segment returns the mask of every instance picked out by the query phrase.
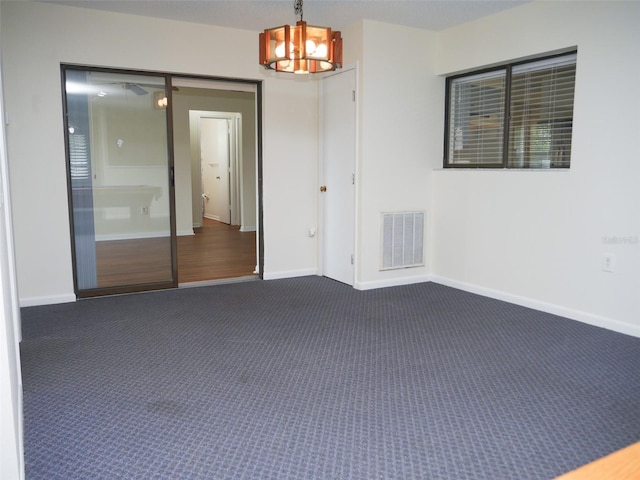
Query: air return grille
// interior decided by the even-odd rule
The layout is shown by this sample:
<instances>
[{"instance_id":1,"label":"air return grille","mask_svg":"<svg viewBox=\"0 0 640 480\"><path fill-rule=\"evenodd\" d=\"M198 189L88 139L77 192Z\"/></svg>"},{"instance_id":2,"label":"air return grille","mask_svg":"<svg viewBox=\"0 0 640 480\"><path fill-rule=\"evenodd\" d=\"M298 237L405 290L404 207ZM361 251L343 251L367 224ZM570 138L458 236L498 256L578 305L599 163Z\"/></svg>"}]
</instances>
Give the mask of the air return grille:
<instances>
[{"instance_id":1,"label":"air return grille","mask_svg":"<svg viewBox=\"0 0 640 480\"><path fill-rule=\"evenodd\" d=\"M397 213L382 213L382 259L381 270L395 269L420 266L424 266L424 212L401 212Z\"/></svg>"}]
</instances>

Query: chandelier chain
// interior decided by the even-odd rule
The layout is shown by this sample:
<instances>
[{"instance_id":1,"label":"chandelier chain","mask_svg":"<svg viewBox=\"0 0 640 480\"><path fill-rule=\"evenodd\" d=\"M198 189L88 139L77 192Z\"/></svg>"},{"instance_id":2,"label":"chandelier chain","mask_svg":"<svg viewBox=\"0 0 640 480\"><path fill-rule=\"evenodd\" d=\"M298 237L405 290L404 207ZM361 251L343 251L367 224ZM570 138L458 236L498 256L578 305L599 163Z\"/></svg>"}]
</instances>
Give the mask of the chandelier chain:
<instances>
[{"instance_id":1,"label":"chandelier chain","mask_svg":"<svg viewBox=\"0 0 640 480\"><path fill-rule=\"evenodd\" d=\"M303 0L295 0L294 3L294 9L295 15L299 15L300 17L300 21L304 20L303 19Z\"/></svg>"}]
</instances>

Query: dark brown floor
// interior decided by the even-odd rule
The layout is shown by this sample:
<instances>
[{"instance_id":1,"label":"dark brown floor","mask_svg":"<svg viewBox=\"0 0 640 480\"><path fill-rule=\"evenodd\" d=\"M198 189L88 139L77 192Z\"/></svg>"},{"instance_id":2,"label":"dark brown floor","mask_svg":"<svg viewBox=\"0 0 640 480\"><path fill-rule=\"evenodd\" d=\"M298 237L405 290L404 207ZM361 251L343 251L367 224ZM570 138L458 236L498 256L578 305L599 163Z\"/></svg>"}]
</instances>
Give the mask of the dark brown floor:
<instances>
[{"instance_id":1,"label":"dark brown floor","mask_svg":"<svg viewBox=\"0 0 640 480\"><path fill-rule=\"evenodd\" d=\"M232 226L204 218L203 226L195 229L195 235L178 237L177 247L178 255L178 282L182 283L252 276L256 266L256 232L240 232L238 226ZM99 288L127 285L171 281L170 250L169 238L140 239L96 242L96 251Z\"/></svg>"},{"instance_id":2,"label":"dark brown floor","mask_svg":"<svg viewBox=\"0 0 640 480\"><path fill-rule=\"evenodd\" d=\"M238 226L232 226L205 218L201 228L195 228L195 236L182 236L178 238L178 279L180 283L240 277L253 275L256 265L256 232L240 232Z\"/></svg>"}]
</instances>

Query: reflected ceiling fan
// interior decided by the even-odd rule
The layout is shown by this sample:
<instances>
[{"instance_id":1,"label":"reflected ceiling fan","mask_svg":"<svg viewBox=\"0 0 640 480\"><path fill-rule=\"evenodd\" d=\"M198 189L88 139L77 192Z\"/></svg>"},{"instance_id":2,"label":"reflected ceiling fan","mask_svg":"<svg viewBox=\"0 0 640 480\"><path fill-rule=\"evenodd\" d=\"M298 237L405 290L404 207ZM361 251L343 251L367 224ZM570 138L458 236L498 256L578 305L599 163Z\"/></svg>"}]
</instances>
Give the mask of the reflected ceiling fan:
<instances>
[{"instance_id":1,"label":"reflected ceiling fan","mask_svg":"<svg viewBox=\"0 0 640 480\"><path fill-rule=\"evenodd\" d=\"M123 88L132 92L138 95L146 95L150 92L148 92L143 88L139 85L134 83L125 83L127 82L123 83Z\"/></svg>"},{"instance_id":2,"label":"reflected ceiling fan","mask_svg":"<svg viewBox=\"0 0 640 480\"><path fill-rule=\"evenodd\" d=\"M126 74L118 75L114 78L113 74L103 74L100 72L89 72L87 75L87 83L91 84L98 88L101 86L106 89L106 93L110 90L115 94L118 89L129 91L138 96L145 96L160 90L167 90L162 78L156 77L150 77L146 79L138 75L130 75ZM173 90L176 91L175 87Z\"/></svg>"},{"instance_id":3,"label":"reflected ceiling fan","mask_svg":"<svg viewBox=\"0 0 640 480\"><path fill-rule=\"evenodd\" d=\"M93 82L94 85L98 87L102 86L107 92L111 89L121 89L125 91L129 91L140 96L148 95L152 91L164 91L164 87L160 85L121 81L116 81L114 82Z\"/></svg>"},{"instance_id":4,"label":"reflected ceiling fan","mask_svg":"<svg viewBox=\"0 0 640 480\"><path fill-rule=\"evenodd\" d=\"M143 84L127 82L122 82L123 88L132 92L138 95L146 95L150 93L142 87L150 88L155 91L164 90L160 85ZM179 91L178 87L173 86L171 91Z\"/></svg>"}]
</instances>

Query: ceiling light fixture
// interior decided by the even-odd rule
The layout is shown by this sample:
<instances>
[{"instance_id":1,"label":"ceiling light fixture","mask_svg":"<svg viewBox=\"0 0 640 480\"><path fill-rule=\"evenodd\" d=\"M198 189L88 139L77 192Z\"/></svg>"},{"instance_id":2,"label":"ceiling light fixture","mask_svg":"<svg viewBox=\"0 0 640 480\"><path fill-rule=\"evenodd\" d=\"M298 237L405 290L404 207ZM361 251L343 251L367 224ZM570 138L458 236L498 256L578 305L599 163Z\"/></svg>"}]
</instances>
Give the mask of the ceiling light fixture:
<instances>
[{"instance_id":1,"label":"ceiling light fixture","mask_svg":"<svg viewBox=\"0 0 640 480\"><path fill-rule=\"evenodd\" d=\"M264 32L259 34L260 47L259 62L267 69L283 72L300 74L317 73L331 71L342 67L342 42L341 33L328 27L307 26L303 19L302 0L294 0L294 13L301 17L294 27L287 25L264 30Z\"/></svg>"}]
</instances>

